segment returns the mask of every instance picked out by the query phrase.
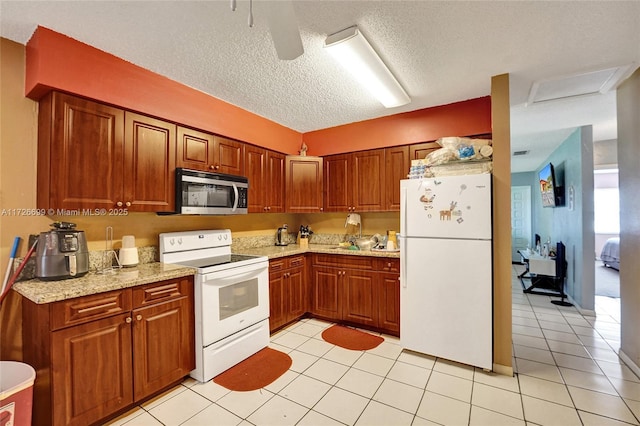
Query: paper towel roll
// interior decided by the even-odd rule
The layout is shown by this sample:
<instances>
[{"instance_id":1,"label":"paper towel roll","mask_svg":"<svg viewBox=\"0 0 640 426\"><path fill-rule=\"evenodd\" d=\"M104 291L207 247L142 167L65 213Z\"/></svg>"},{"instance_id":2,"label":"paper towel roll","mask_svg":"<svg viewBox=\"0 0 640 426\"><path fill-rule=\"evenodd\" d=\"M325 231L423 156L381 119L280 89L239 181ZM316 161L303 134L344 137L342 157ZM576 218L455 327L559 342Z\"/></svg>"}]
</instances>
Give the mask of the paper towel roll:
<instances>
[{"instance_id":1,"label":"paper towel roll","mask_svg":"<svg viewBox=\"0 0 640 426\"><path fill-rule=\"evenodd\" d=\"M360 224L361 222L361 218L359 214L355 213L350 213L352 214L348 214L346 224L350 225L354 225L356 226Z\"/></svg>"}]
</instances>

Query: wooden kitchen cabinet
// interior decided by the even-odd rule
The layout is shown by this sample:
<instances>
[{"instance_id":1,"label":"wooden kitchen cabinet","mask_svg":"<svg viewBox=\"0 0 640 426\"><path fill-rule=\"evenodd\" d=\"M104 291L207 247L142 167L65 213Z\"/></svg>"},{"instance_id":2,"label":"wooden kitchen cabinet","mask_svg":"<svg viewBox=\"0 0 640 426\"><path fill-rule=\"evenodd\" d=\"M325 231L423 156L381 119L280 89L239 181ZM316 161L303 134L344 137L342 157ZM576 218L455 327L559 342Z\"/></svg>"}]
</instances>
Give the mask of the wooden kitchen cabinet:
<instances>
[{"instance_id":1,"label":"wooden kitchen cabinet","mask_svg":"<svg viewBox=\"0 0 640 426\"><path fill-rule=\"evenodd\" d=\"M441 148L441 146L435 141L426 142L410 145L409 148L410 151L409 156L411 160L418 159L424 159L429 153Z\"/></svg>"},{"instance_id":2,"label":"wooden kitchen cabinet","mask_svg":"<svg viewBox=\"0 0 640 426\"><path fill-rule=\"evenodd\" d=\"M243 175L244 171L244 143L208 133L184 127L179 126L177 130L176 159L176 166L195 170L238 175Z\"/></svg>"},{"instance_id":3,"label":"wooden kitchen cabinet","mask_svg":"<svg viewBox=\"0 0 640 426\"><path fill-rule=\"evenodd\" d=\"M305 267L305 257L302 255L282 258L274 259L269 262L269 273L270 315L269 321L270 325L270 331L272 332L302 317L308 310L307 271Z\"/></svg>"},{"instance_id":4,"label":"wooden kitchen cabinet","mask_svg":"<svg viewBox=\"0 0 640 426\"><path fill-rule=\"evenodd\" d=\"M38 169L37 206L43 209L125 209L129 211L174 211L175 128L173 124L66 94L51 92L40 101L38 131Z\"/></svg>"},{"instance_id":5,"label":"wooden kitchen cabinet","mask_svg":"<svg viewBox=\"0 0 640 426\"><path fill-rule=\"evenodd\" d=\"M97 422L182 379L195 367L193 299L193 277L188 277L46 304L36 304L24 298L22 304L23 326L23 359L38 371L34 385L34 404L33 425L84 425Z\"/></svg>"},{"instance_id":6,"label":"wooden kitchen cabinet","mask_svg":"<svg viewBox=\"0 0 640 426\"><path fill-rule=\"evenodd\" d=\"M285 203L285 211L289 213L315 213L324 211L323 194L323 159L320 157L302 156L286 156L285 161L285 188L286 192Z\"/></svg>"},{"instance_id":7,"label":"wooden kitchen cabinet","mask_svg":"<svg viewBox=\"0 0 640 426\"><path fill-rule=\"evenodd\" d=\"M324 178L325 211L384 211L386 207L385 189L385 149L377 149L325 157Z\"/></svg>"},{"instance_id":8,"label":"wooden kitchen cabinet","mask_svg":"<svg viewBox=\"0 0 640 426\"><path fill-rule=\"evenodd\" d=\"M407 178L410 169L411 163L409 152L410 150L408 146L385 148L385 194L386 198L385 203L385 211L400 211L400 181Z\"/></svg>"},{"instance_id":9,"label":"wooden kitchen cabinet","mask_svg":"<svg viewBox=\"0 0 640 426\"><path fill-rule=\"evenodd\" d=\"M394 335L399 335L399 259L385 259L363 256L314 254L313 259L311 290L311 314L326 320L362 326Z\"/></svg>"},{"instance_id":10,"label":"wooden kitchen cabinet","mask_svg":"<svg viewBox=\"0 0 640 426\"><path fill-rule=\"evenodd\" d=\"M248 207L249 213L277 212L284 212L284 180L285 170L284 165L285 155L262 148L246 144L244 154L244 162L246 171L246 175L249 180Z\"/></svg>"}]
</instances>

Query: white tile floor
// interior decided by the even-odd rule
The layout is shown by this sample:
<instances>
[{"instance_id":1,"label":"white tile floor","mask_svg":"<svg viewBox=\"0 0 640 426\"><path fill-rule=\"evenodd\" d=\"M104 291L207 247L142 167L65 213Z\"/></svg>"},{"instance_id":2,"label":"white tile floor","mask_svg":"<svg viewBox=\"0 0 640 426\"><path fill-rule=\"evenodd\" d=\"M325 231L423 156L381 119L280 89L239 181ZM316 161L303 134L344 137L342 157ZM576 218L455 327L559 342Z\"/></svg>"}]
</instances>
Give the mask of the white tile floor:
<instances>
[{"instance_id":1,"label":"white tile floor","mask_svg":"<svg viewBox=\"0 0 640 426\"><path fill-rule=\"evenodd\" d=\"M275 382L263 389L251 392L231 392L211 382L202 384L190 379L155 399L140 406L110 423L114 425L433 425L640 425L640 379L618 360L616 353L619 346L619 305L615 299L597 297L596 317L584 317L574 308L556 307L547 296L524 294L516 277L519 267L515 265L513 275L513 340L515 377L500 376L462 365L402 351L398 339L386 336L381 346L369 351L350 351L324 342L320 336L322 330L331 324L311 319L302 321L272 336L272 347L287 353L294 359L291 369Z\"/></svg>"}]
</instances>

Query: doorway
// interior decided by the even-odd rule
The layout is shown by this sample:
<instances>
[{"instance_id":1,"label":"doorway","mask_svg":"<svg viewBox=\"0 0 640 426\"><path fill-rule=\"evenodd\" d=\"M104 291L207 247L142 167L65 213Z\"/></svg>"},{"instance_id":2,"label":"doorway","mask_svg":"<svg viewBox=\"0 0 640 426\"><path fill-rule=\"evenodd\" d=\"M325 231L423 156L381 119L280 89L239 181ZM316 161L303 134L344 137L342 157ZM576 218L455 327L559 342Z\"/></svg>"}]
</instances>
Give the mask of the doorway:
<instances>
[{"instance_id":1,"label":"doorway","mask_svg":"<svg viewBox=\"0 0 640 426\"><path fill-rule=\"evenodd\" d=\"M525 250L529 247L531 240L531 186L511 186L511 232L512 262L520 263L521 259L518 250Z\"/></svg>"}]
</instances>

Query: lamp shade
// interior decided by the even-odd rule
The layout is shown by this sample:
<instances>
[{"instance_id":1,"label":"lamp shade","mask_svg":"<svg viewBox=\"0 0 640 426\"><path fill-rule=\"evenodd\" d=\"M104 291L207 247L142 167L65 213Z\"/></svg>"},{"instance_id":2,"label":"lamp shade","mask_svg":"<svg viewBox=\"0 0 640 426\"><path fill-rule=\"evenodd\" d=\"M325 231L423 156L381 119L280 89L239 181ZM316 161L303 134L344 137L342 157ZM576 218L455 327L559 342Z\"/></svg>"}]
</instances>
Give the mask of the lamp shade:
<instances>
[{"instance_id":1,"label":"lamp shade","mask_svg":"<svg viewBox=\"0 0 640 426\"><path fill-rule=\"evenodd\" d=\"M356 26L353 26L327 37L324 46L328 52L333 56L387 108L395 107L407 104L411 100L403 88Z\"/></svg>"}]
</instances>

